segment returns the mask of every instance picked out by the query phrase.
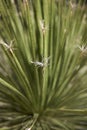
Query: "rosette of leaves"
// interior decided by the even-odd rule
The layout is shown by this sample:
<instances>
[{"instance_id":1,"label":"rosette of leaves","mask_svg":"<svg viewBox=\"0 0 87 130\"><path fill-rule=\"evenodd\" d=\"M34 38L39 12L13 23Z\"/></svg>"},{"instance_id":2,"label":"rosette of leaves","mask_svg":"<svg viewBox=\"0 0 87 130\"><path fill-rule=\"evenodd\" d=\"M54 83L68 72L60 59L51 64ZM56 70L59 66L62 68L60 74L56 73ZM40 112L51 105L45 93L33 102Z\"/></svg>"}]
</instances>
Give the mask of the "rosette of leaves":
<instances>
[{"instance_id":1,"label":"rosette of leaves","mask_svg":"<svg viewBox=\"0 0 87 130\"><path fill-rule=\"evenodd\" d=\"M0 38L1 36L0 45L2 49L2 53L4 61L0 63L0 67L2 71L0 71L0 128L4 130L76 130L87 129L87 65L87 26L86 22L87 18L86 9L78 3L78 4L70 2L68 4L62 0L57 1L53 0L39 0L23 1L19 0L15 5L15 1L7 0L0 0L0 11L1 15L0 24Z\"/></svg>"}]
</instances>

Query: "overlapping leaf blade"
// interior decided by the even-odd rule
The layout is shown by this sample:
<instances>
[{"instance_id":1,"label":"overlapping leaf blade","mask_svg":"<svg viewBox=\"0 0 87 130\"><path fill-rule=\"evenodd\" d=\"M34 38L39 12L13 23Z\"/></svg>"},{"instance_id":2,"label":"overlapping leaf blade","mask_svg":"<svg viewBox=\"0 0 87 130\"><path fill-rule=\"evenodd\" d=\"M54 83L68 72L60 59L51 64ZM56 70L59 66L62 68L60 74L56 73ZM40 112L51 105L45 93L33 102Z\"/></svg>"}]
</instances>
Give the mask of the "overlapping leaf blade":
<instances>
[{"instance_id":1,"label":"overlapping leaf blade","mask_svg":"<svg viewBox=\"0 0 87 130\"><path fill-rule=\"evenodd\" d=\"M54 130L73 130L87 128L86 121L87 123L87 86L86 77L87 79L86 70L87 72L86 65L87 52L86 46L87 42L86 37L86 32L87 28L86 21L86 13L83 9L80 4L75 4L76 8L71 2L67 5L63 0L59 1L51 0L35 0L23 2L20 0L18 1L18 5L15 4L10 0L6 2L1 0L0 9L2 18L0 22L0 38L1 36L0 46L3 50L5 56L6 64L0 62L0 66L4 72L4 70L7 66L8 63L10 70L6 71L6 75L0 71L0 127L2 128L18 130L22 129L24 130L30 128L34 130L38 129L47 130L51 129Z\"/></svg>"}]
</instances>

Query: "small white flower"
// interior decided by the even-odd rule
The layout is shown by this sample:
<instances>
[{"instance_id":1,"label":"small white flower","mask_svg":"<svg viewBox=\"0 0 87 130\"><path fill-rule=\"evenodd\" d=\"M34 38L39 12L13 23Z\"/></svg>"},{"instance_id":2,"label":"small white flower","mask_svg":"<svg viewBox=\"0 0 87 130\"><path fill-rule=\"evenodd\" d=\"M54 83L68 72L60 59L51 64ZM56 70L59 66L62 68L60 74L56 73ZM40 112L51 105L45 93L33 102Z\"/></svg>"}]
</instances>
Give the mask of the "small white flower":
<instances>
[{"instance_id":1,"label":"small white flower","mask_svg":"<svg viewBox=\"0 0 87 130\"><path fill-rule=\"evenodd\" d=\"M35 61L36 62L31 61L31 64L32 62L35 66L42 67L46 67L48 64L48 60L49 62L50 57L46 58L45 58L41 61L43 62Z\"/></svg>"},{"instance_id":2,"label":"small white flower","mask_svg":"<svg viewBox=\"0 0 87 130\"><path fill-rule=\"evenodd\" d=\"M44 20L40 20L40 26L43 33L44 35L45 33L48 28L48 27L45 26L45 21Z\"/></svg>"},{"instance_id":3,"label":"small white flower","mask_svg":"<svg viewBox=\"0 0 87 130\"><path fill-rule=\"evenodd\" d=\"M82 46L78 45L78 48L82 51L87 51L87 47L83 45Z\"/></svg>"},{"instance_id":4,"label":"small white flower","mask_svg":"<svg viewBox=\"0 0 87 130\"><path fill-rule=\"evenodd\" d=\"M35 64L35 66L38 66L43 67L44 66L43 62L36 61L36 62L31 61L31 63Z\"/></svg>"},{"instance_id":5,"label":"small white flower","mask_svg":"<svg viewBox=\"0 0 87 130\"><path fill-rule=\"evenodd\" d=\"M14 40L13 40L9 43L11 44L8 44L2 41L0 41L0 44L4 46L5 47L7 47L5 48L11 52L16 48L13 48L13 44Z\"/></svg>"},{"instance_id":6,"label":"small white flower","mask_svg":"<svg viewBox=\"0 0 87 130\"><path fill-rule=\"evenodd\" d=\"M87 47L83 45L82 46L78 45L79 50L80 48L81 54L81 55L86 56L87 54Z\"/></svg>"}]
</instances>

